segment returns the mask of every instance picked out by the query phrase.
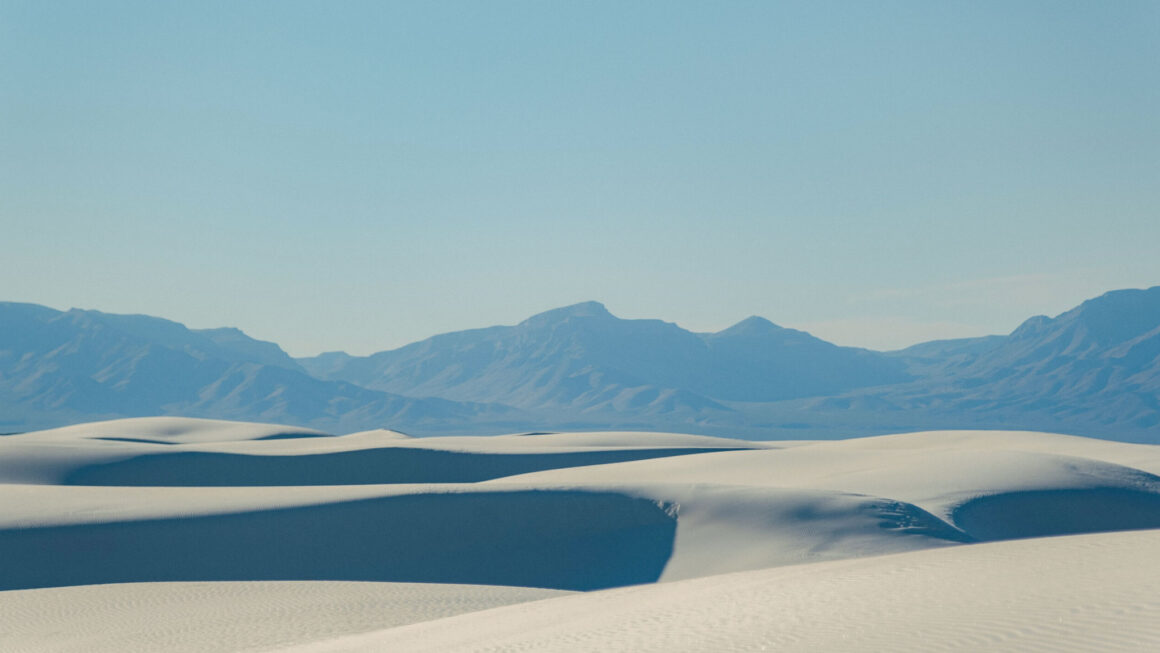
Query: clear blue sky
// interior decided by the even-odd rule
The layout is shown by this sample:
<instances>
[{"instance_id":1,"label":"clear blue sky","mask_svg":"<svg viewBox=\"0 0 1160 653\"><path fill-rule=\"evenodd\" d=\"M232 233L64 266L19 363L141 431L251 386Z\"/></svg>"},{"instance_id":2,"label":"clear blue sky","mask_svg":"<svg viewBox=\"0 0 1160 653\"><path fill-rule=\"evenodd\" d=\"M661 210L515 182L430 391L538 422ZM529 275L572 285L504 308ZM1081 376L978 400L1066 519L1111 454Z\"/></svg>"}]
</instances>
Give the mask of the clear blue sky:
<instances>
[{"instance_id":1,"label":"clear blue sky","mask_svg":"<svg viewBox=\"0 0 1160 653\"><path fill-rule=\"evenodd\" d=\"M159 315L199 327L233 325L301 356L338 348L365 354L450 330L518 321L541 310L595 298L623 317L657 317L697 330L716 330L754 313L844 344L889 348L933 338L1007 332L1032 313L1054 314L1106 289L1160 285L1160 2L409 2L0 2L0 299Z\"/></svg>"}]
</instances>

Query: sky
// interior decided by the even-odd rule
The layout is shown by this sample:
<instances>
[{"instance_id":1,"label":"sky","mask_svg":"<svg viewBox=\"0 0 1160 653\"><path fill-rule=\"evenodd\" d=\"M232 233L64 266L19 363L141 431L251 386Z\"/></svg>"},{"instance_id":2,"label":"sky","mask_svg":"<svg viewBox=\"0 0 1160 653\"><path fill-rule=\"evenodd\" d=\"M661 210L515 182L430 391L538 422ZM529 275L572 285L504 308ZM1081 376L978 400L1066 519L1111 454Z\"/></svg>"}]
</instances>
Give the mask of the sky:
<instances>
[{"instance_id":1,"label":"sky","mask_svg":"<svg viewBox=\"0 0 1160 653\"><path fill-rule=\"evenodd\" d=\"M696 331L716 331L753 314L847 345L889 350L926 340L1009 332L1032 314L1056 314L1109 289L1160 285L1160 3L1152 2L232 2L0 2L0 300L163 316L195 327L235 326L300 356L338 349L363 355L453 330L519 322L534 313L586 300L599 300L621 318L659 318Z\"/></svg>"}]
</instances>

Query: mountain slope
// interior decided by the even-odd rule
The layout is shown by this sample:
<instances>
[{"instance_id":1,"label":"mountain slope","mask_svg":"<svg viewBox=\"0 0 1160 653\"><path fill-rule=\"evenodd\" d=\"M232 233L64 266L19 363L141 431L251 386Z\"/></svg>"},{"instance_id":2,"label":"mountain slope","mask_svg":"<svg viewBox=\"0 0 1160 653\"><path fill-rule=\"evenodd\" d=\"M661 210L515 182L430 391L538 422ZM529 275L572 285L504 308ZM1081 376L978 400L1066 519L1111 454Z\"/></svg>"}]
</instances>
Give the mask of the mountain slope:
<instances>
[{"instance_id":1,"label":"mountain slope","mask_svg":"<svg viewBox=\"0 0 1160 653\"><path fill-rule=\"evenodd\" d=\"M589 302L541 313L511 327L495 327L440 335L402 348L362 358L337 359L333 354L298 361L306 368L329 379L340 379L371 388L420 396L439 396L461 400L499 402L528 409L565 408L583 411L628 410L654 414L674 412L699 413L730 411L721 401L773 401L839 392L859 387L907 380L901 364L879 353L833 345L799 331L782 328L760 318L750 318L717 334L696 334L659 320L625 320L614 317L599 303Z\"/></svg>"},{"instance_id":2,"label":"mountain slope","mask_svg":"<svg viewBox=\"0 0 1160 653\"><path fill-rule=\"evenodd\" d=\"M232 327L193 330L193 333L200 334L215 344L220 351L227 352L248 362L254 362L302 372L306 372L299 364L275 343L253 339L240 330Z\"/></svg>"},{"instance_id":3,"label":"mountain slope","mask_svg":"<svg viewBox=\"0 0 1160 653\"><path fill-rule=\"evenodd\" d=\"M1108 292L1058 316L1030 318L1010 335L925 343L889 354L838 346L754 316L718 333L693 333L661 320L620 320L594 301L541 313L518 324L444 334L391 351L360 358L334 352L295 361L274 344L255 340L235 329L191 330L165 319L74 310L63 312L35 305L0 303L0 433L122 416L179 415L279 422L331 430L357 430L391 427L419 433L485 433L544 430L665 430L755 438L831 438L928 429L1001 428L1054 431L1114 439L1160 443L1160 288Z\"/></svg>"},{"instance_id":4,"label":"mountain slope","mask_svg":"<svg viewBox=\"0 0 1160 653\"><path fill-rule=\"evenodd\" d=\"M943 413L964 412L995 416L995 420L1053 420L1044 424L1074 424L1085 432L1103 429L1105 433L1118 433L1122 429L1133 431L1146 440L1157 440L1160 428L1160 286L1144 290L1117 290L1097 297L1053 318L1038 316L1028 319L1007 337L960 341L936 347L932 342L895 353L913 371L925 372L923 380L879 393L900 408L938 407Z\"/></svg>"},{"instance_id":5,"label":"mountain slope","mask_svg":"<svg viewBox=\"0 0 1160 653\"><path fill-rule=\"evenodd\" d=\"M439 399L414 399L310 377L276 345L254 340L237 330L194 331L172 321L140 315L115 315L75 309L65 312L28 304L0 303L0 424L7 431L93 418L168 414L258 420L317 426L417 423L427 420L458 419L509 412L502 407L470 405Z\"/></svg>"},{"instance_id":6,"label":"mountain slope","mask_svg":"<svg viewBox=\"0 0 1160 653\"><path fill-rule=\"evenodd\" d=\"M580 411L635 411L641 414L729 410L719 404L678 386L679 366L698 354L703 347L695 335L658 320L620 321L608 313L602 305L592 302L544 312L513 327L495 327L443 334L399 349L360 358L351 358L324 377L391 392L404 392L413 396L439 396L463 401L496 402L529 409L552 407ZM320 371L318 362L299 360L308 369Z\"/></svg>"},{"instance_id":7,"label":"mountain slope","mask_svg":"<svg viewBox=\"0 0 1160 653\"><path fill-rule=\"evenodd\" d=\"M797 330L780 327L765 319L754 316L718 333L700 335L712 355L712 367L695 377L693 387L722 400L761 402L831 394L856 388L902 382L910 379L901 366L878 352L834 345Z\"/></svg>"}]
</instances>

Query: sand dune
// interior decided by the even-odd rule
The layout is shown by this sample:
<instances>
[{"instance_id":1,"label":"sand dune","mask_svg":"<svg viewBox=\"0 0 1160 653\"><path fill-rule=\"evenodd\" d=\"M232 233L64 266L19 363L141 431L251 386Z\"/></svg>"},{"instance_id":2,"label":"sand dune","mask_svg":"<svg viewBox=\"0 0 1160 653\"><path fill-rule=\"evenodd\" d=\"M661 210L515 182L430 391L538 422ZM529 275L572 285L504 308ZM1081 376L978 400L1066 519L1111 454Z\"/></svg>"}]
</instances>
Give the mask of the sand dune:
<instances>
[{"instance_id":1,"label":"sand dune","mask_svg":"<svg viewBox=\"0 0 1160 653\"><path fill-rule=\"evenodd\" d=\"M1160 528L1160 477L1150 470L1160 471L1160 447L1095 441L1071 436L1017 432L930 432L811 444L778 450L718 453L684 460L672 459L540 472L502 479L493 483L521 483L536 487L612 483L630 478L639 483L685 483L703 485L740 485L748 487L820 489L888 498L913 505L957 527L970 541L1133 528Z\"/></svg>"},{"instance_id":2,"label":"sand dune","mask_svg":"<svg viewBox=\"0 0 1160 653\"><path fill-rule=\"evenodd\" d=\"M389 492L374 498L189 516L176 501L171 516L149 519L115 519L77 524L0 529L0 590L87 584L157 581L236 580L344 580L490 584L569 589L592 589L655 581L670 556L676 519L661 503L610 492L529 490L466 492Z\"/></svg>"},{"instance_id":3,"label":"sand dune","mask_svg":"<svg viewBox=\"0 0 1160 653\"><path fill-rule=\"evenodd\" d=\"M512 651L738 652L743 651L1151 651L1160 640L1160 531L1137 531L1013 541L728 574L666 584L639 586L537 601L287 649L296 653Z\"/></svg>"},{"instance_id":4,"label":"sand dune","mask_svg":"<svg viewBox=\"0 0 1160 653\"><path fill-rule=\"evenodd\" d=\"M226 651L255 651L371 631L564 594L558 591L515 587L425 584L341 582L256 582L137 583L10 591L0 594L0 649L8 653L130 653Z\"/></svg>"},{"instance_id":5,"label":"sand dune","mask_svg":"<svg viewBox=\"0 0 1160 653\"><path fill-rule=\"evenodd\" d=\"M120 419L82 424L35 432L35 440L42 442L53 440L73 441L88 440L136 441L165 444L186 444L202 442L227 442L325 436L329 434L311 429L282 425L193 418L145 417L141 418Z\"/></svg>"},{"instance_id":6,"label":"sand dune","mask_svg":"<svg viewBox=\"0 0 1160 653\"><path fill-rule=\"evenodd\" d=\"M0 438L0 590L0 614L25 614L31 604L76 605L79 614L104 614L90 602L119 606L155 592L174 620L181 620L177 587L198 587L197 595L257 605L264 591L298 607L258 618L269 632L307 607L294 583L342 589L370 581L386 595L327 593L335 620L345 600L355 616L400 587L381 583L472 584L462 595L473 610L546 595L479 585L589 591L584 595L501 609L487 625L467 615L425 625L395 626L452 614L384 615L379 623L359 617L327 630L328 619L298 620L294 637L237 639L237 648L301 643L369 650L397 641L403 650L467 650L494 645L571 650L726 650L798 643L809 651L844 638L901 627L907 600L918 614L945 604L978 616L980 625L957 631L935 612L925 623L939 644L1003 642L1044 645L1079 628L1021 630L984 606L984 596L1021 597L1046 615L1086 609L1074 592L1053 604L1027 568L1034 551L1109 607L1085 627L1088 634L1112 629L1117 619L1139 637L1154 633L1135 622L1136 589L1087 574L1095 568L1122 575L1119 556L1136 555L1140 578L1157 580L1155 529L1160 529L1160 448L1028 432L928 432L829 442L748 442L701 436L634 432L522 434L488 437L413 438L386 430L339 436L279 426L168 418L114 421ZM131 611L110 617L110 633L97 633L67 619L28 619L19 643L44 638L54 646L117 650L118 642L148 642L149 635L133 630ZM902 599L878 622L812 629L810 637L782 613L818 617L830 601L873 601L870 579ZM678 648L651 645L625 631L672 628ZM715 595L714 629L690 618ZM157 646L175 626L157 617ZM1062 569L1071 555L1085 556L1071 573ZM975 570L979 565L999 570L991 581ZM340 636L388 628L353 641ZM1063 535L1101 532L1085 540ZM197 622L219 624L225 613ZM764 598L750 606L746 593Z\"/></svg>"},{"instance_id":7,"label":"sand dune","mask_svg":"<svg viewBox=\"0 0 1160 653\"><path fill-rule=\"evenodd\" d=\"M0 483L129 486L279 486L473 482L547 469L582 466L717 451L758 448L764 445L701 436L629 434L617 444L610 444L608 435L551 434L542 436L501 436L493 438L411 438L389 431L372 431L336 437L305 429L178 418L148 418L95 423L90 430L80 426L0 438Z\"/></svg>"}]
</instances>

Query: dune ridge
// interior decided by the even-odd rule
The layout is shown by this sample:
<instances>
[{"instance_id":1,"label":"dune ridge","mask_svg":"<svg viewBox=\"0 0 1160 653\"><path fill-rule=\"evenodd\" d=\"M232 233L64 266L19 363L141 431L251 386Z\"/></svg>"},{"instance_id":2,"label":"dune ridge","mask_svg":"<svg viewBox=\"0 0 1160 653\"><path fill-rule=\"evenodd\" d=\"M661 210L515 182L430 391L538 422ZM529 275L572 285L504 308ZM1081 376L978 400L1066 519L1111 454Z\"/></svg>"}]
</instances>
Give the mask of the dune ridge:
<instances>
[{"instance_id":1,"label":"dune ridge","mask_svg":"<svg viewBox=\"0 0 1160 653\"><path fill-rule=\"evenodd\" d=\"M520 651L700 652L783 651L1148 651L1160 640L1160 593L1156 593L1160 553L1160 531L1151 530L1012 541L718 575L666 584L639 586L542 600L278 650L296 653L348 653L393 650L413 652Z\"/></svg>"},{"instance_id":2,"label":"dune ridge","mask_svg":"<svg viewBox=\"0 0 1160 653\"><path fill-rule=\"evenodd\" d=\"M699 650L750 650L761 645L814 646L902 626L904 600L880 621L807 634L781 616L791 595L808 607L826 592L871 600L871 583L842 577L850 568L928 611L933 643L953 649L993 642L1045 647L1058 636L1131 651L1111 630L1120 618L1125 632L1148 638L1155 632L1137 623L1138 614L1153 614L1135 586L1120 584L1122 556L1135 555L1137 579L1160 580L1154 541L1160 527L1160 448L1033 432L921 432L840 441L748 442L703 436L633 432L513 434L508 436L415 438L387 430L335 435L304 429L177 418L114 420L0 438L0 614L15 614L42 599L100 614L89 602L154 592L181 619L174 588L195 586L240 601L271 592L290 602L301 584L329 583L330 611L347 599L354 614L409 583L496 588L463 590L471 610L551 596L538 591L584 590L585 594L499 609L493 625L466 614L426 625L386 616L377 625L362 617L288 639L271 634L299 608L241 611L267 624L238 647L306 646L305 650L375 650L398 641L403 650L472 650L500 645L551 650ZM1075 591L1053 604L1043 583L1021 570L1041 545L1051 572L1080 585L1104 605L1084 628L1036 626L1027 634L984 605L984 596L1020 597L1045 615L1088 609ZM156 633L93 633L64 616L21 631L20 643L43 637L44 650L75 650L87 638L92 650L148 650L171 635L173 623L160 618ZM952 608L981 616L977 632L959 629L949 621ZM972 565L1020 566L1007 577L981 575ZM691 616L717 596L710 628ZM194 626L194 641L221 620L207 617ZM433 607L414 622L449 616L443 607ZM627 632L636 629L655 634L656 646ZM109 617L131 630L131 614ZM767 638L769 628L800 639ZM948 582L945 598L927 584ZM1069 572L1064 558L1086 556ZM741 597L754 592L761 600L749 606ZM445 607L454 591L431 601ZM1104 579L1085 570L1107 568Z\"/></svg>"}]
</instances>

